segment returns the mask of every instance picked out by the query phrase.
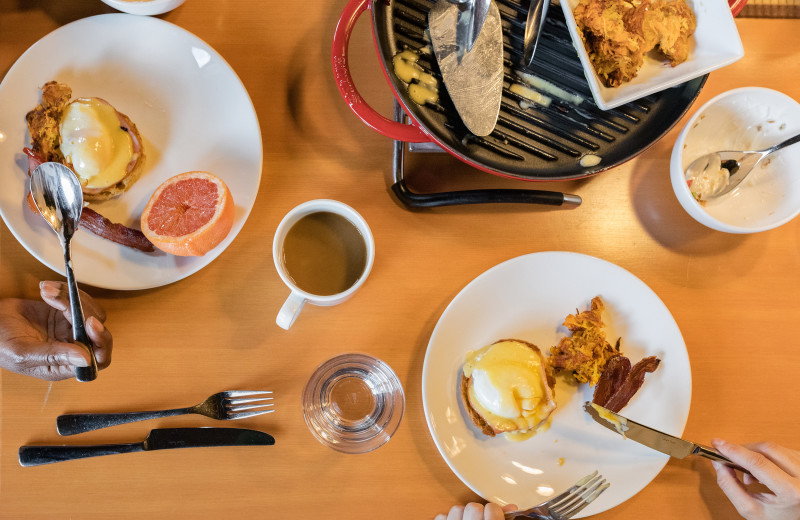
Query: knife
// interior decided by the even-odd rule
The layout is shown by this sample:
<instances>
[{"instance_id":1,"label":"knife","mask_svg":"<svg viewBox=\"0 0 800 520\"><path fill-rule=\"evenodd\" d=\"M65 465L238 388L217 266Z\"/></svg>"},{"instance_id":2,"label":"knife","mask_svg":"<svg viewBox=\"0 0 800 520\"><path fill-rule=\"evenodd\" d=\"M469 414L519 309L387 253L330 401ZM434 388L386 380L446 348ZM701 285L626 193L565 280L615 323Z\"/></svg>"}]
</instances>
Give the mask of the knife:
<instances>
[{"instance_id":1,"label":"knife","mask_svg":"<svg viewBox=\"0 0 800 520\"><path fill-rule=\"evenodd\" d=\"M682 459L690 455L699 455L712 460L720 462L734 469L745 473L749 472L709 446L693 443L667 434L633 421L594 403L586 402L584 406L585 411L599 424L623 436L646 446L675 458Z\"/></svg>"},{"instance_id":2,"label":"knife","mask_svg":"<svg viewBox=\"0 0 800 520\"><path fill-rule=\"evenodd\" d=\"M464 49L458 44L458 28L460 8L449 0L439 0L428 13L429 32L434 53L446 88L460 117L469 131L477 136L487 136L493 131L498 118L501 105L504 73L503 50L503 29L499 10L493 1L488 0L485 21L472 50L459 57L459 51Z\"/></svg>"},{"instance_id":3,"label":"knife","mask_svg":"<svg viewBox=\"0 0 800 520\"><path fill-rule=\"evenodd\" d=\"M230 446L275 445L275 439L270 435L261 431L237 428L199 427L201 428L181 428L153 429L142 443L98 445L22 446L19 450L19 461L22 466L34 466L69 460L105 455L178 448Z\"/></svg>"}]
</instances>

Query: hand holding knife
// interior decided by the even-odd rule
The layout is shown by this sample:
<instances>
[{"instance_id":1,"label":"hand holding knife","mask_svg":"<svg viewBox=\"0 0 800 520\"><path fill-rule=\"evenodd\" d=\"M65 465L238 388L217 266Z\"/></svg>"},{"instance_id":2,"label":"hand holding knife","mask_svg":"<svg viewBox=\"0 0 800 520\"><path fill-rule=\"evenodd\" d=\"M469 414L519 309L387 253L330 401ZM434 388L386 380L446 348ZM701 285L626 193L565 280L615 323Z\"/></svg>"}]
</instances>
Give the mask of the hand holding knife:
<instances>
[{"instance_id":1,"label":"hand holding knife","mask_svg":"<svg viewBox=\"0 0 800 520\"><path fill-rule=\"evenodd\" d=\"M699 455L714 461L722 463L736 470L750 474L747 470L739 466L712 448L707 446L690 442L667 434L640 424L596 404L587 402L584 406L585 411L599 424L627 438L675 458L682 459L691 455Z\"/></svg>"}]
</instances>

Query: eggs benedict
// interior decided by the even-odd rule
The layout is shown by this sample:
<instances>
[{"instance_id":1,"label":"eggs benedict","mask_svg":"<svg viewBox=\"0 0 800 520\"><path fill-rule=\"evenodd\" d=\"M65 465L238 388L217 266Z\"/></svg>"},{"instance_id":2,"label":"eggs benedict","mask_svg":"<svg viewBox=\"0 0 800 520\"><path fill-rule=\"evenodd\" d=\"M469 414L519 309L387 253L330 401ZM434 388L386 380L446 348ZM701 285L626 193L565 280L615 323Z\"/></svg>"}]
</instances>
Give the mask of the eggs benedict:
<instances>
[{"instance_id":1,"label":"eggs benedict","mask_svg":"<svg viewBox=\"0 0 800 520\"><path fill-rule=\"evenodd\" d=\"M51 80L42 87L42 102L26 115L33 151L48 161L61 162L72 169L80 181L85 200L90 201L106 200L118 196L129 188L137 178L143 167L144 155L141 137L134 123L102 98L81 98L71 101L72 93L71 87Z\"/></svg>"},{"instance_id":2,"label":"eggs benedict","mask_svg":"<svg viewBox=\"0 0 800 520\"><path fill-rule=\"evenodd\" d=\"M546 372L546 362L539 347L521 340L504 339L476 351L469 352L464 363L461 384L461 395L471 420L485 435L492 436L503 434L514 441L530 437L549 424L549 420L556 407L553 390L555 382Z\"/></svg>"}]
</instances>

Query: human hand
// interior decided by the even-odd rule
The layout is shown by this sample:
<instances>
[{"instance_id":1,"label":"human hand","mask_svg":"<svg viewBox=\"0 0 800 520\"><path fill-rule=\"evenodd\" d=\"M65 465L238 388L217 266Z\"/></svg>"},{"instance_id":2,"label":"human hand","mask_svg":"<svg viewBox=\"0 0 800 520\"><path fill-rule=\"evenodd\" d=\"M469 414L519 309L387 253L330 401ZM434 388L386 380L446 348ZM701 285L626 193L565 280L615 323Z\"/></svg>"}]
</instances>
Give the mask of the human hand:
<instances>
[{"instance_id":1,"label":"human hand","mask_svg":"<svg viewBox=\"0 0 800 520\"><path fill-rule=\"evenodd\" d=\"M718 462L713 462L719 486L742 516L749 520L800 520L800 452L768 442L763 442L742 446L721 440L715 440L711 443L721 453L740 466L748 470L752 475L743 474L741 481L734 470ZM752 492L745 487L758 482L765 486L772 492Z\"/></svg>"},{"instance_id":2,"label":"human hand","mask_svg":"<svg viewBox=\"0 0 800 520\"><path fill-rule=\"evenodd\" d=\"M517 507L514 503L502 507L495 503L487 503L485 506L479 503L471 502L465 506L457 505L453 506L447 515L441 514L437 515L434 520L504 520L504 512L516 511Z\"/></svg>"},{"instance_id":3,"label":"human hand","mask_svg":"<svg viewBox=\"0 0 800 520\"><path fill-rule=\"evenodd\" d=\"M11 299L0 300L0 367L22 374L53 381L74 377L75 367L90 366L90 353L83 347L73 343L68 288L64 282L43 281L39 284L42 301ZM86 330L93 344L98 368L106 368L110 362L113 343L112 336L103 324L106 318L105 312L87 293L79 291L86 322Z\"/></svg>"}]
</instances>

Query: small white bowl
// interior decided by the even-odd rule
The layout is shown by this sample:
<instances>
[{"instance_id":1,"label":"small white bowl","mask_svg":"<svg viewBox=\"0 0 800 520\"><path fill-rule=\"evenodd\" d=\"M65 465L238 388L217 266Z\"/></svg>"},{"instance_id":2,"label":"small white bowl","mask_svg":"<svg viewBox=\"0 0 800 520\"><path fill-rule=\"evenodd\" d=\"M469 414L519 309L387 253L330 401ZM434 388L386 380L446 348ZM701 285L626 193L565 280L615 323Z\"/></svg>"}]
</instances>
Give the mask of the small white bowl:
<instances>
[{"instance_id":1,"label":"small white bowl","mask_svg":"<svg viewBox=\"0 0 800 520\"><path fill-rule=\"evenodd\" d=\"M775 228L790 221L800 213L800 177L797 173L800 162L800 145L790 146L765 159L766 163L756 167L737 189L728 194L701 204L693 196L686 181L684 171L692 161L707 153L725 150L760 150L773 145L800 132L800 103L780 92L760 87L744 87L725 92L708 101L690 118L676 140L671 157L670 168L673 190L685 210L697 221L713 229L730 233L755 233Z\"/></svg>"},{"instance_id":2,"label":"small white bowl","mask_svg":"<svg viewBox=\"0 0 800 520\"><path fill-rule=\"evenodd\" d=\"M138 15L159 15L172 10L183 4L185 0L101 0L106 4L120 11L131 14Z\"/></svg>"}]
</instances>

